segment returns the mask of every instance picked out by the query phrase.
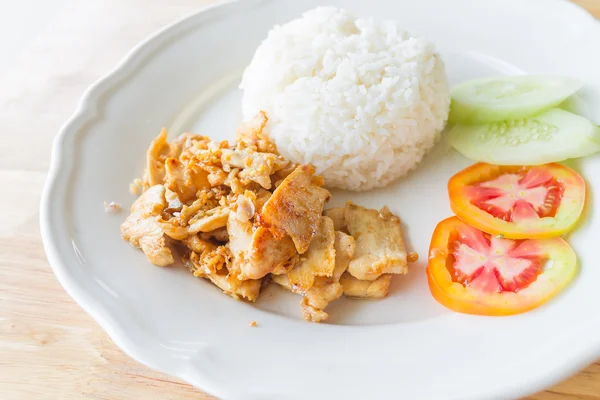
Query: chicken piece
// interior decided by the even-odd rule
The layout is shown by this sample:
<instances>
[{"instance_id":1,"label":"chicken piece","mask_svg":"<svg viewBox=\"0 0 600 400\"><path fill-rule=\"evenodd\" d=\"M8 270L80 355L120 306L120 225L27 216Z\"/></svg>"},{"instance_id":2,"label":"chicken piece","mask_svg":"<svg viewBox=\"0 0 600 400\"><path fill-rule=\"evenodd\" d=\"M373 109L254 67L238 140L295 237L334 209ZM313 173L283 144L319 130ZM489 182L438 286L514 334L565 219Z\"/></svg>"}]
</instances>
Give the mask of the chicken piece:
<instances>
[{"instance_id":1,"label":"chicken piece","mask_svg":"<svg viewBox=\"0 0 600 400\"><path fill-rule=\"evenodd\" d=\"M358 279L363 280L375 280L383 274L404 274L408 273L407 260L407 254L402 235L400 220L385 207L380 211L360 207L349 202L346 206L345 217L349 233L356 239L356 251L353 259L348 266L348 272Z\"/></svg>"},{"instance_id":2,"label":"chicken piece","mask_svg":"<svg viewBox=\"0 0 600 400\"><path fill-rule=\"evenodd\" d=\"M165 176L165 160L170 154L171 149L167 141L167 131L163 128L159 135L152 141L147 152L146 170L143 179L143 186L144 190L156 185L162 184Z\"/></svg>"},{"instance_id":3,"label":"chicken piece","mask_svg":"<svg viewBox=\"0 0 600 400\"><path fill-rule=\"evenodd\" d=\"M165 187L169 190L177 194L180 202L185 203L192 202L196 197L197 190L211 188L208 179L208 174L205 170L199 169L191 169L186 167L188 166L175 158L168 157L165 162Z\"/></svg>"},{"instance_id":4,"label":"chicken piece","mask_svg":"<svg viewBox=\"0 0 600 400\"><path fill-rule=\"evenodd\" d=\"M171 218L167 220L163 219L163 217L159 217L155 220L166 236L176 241L180 241L186 238L190 235L189 227L185 226L181 226L177 218Z\"/></svg>"},{"instance_id":5,"label":"chicken piece","mask_svg":"<svg viewBox=\"0 0 600 400\"><path fill-rule=\"evenodd\" d=\"M302 315L304 319L314 322L320 322L328 318L328 314L323 311L329 303L339 298L343 292L342 286L339 282L341 276L346 270L355 250L355 245L353 237L342 232L335 231L335 268L331 277L316 277L313 285L305 294L302 300Z\"/></svg>"},{"instance_id":6,"label":"chicken piece","mask_svg":"<svg viewBox=\"0 0 600 400\"><path fill-rule=\"evenodd\" d=\"M169 199L169 208L165 209L161 216L157 221L167 236L175 240L182 240L190 235L194 235L200 232L212 232L226 226L227 220L229 213L229 208L220 205L223 195L220 188L213 188L208 190L204 189L196 193L197 199L190 205L180 205L180 211L176 208L170 208L176 206L178 197L174 192L166 191L166 196L175 196L173 200Z\"/></svg>"},{"instance_id":7,"label":"chicken piece","mask_svg":"<svg viewBox=\"0 0 600 400\"><path fill-rule=\"evenodd\" d=\"M210 251L215 250L217 246L209 240L201 238L199 235L192 235L180 241L193 252L200 254L206 251Z\"/></svg>"},{"instance_id":8,"label":"chicken piece","mask_svg":"<svg viewBox=\"0 0 600 400\"><path fill-rule=\"evenodd\" d=\"M292 269L298 260L298 256L292 240L288 236L278 241L267 228L259 227L254 232L252 238L252 245L249 257L249 264L250 268L243 270L240 279L258 279L263 277L270 273L279 275L286 273Z\"/></svg>"},{"instance_id":9,"label":"chicken piece","mask_svg":"<svg viewBox=\"0 0 600 400\"><path fill-rule=\"evenodd\" d=\"M252 246L253 225L251 221L247 220L240 216L237 210L232 212L231 211L227 224L227 231L229 236L229 240L227 246L232 255L232 261L230 267L231 270L235 271L238 275L242 273L242 270L247 269L248 259L248 253Z\"/></svg>"},{"instance_id":10,"label":"chicken piece","mask_svg":"<svg viewBox=\"0 0 600 400\"><path fill-rule=\"evenodd\" d=\"M240 170L239 168L232 168L229 172L225 180L224 185L230 187L232 194L243 194L247 187L242 183L238 177ZM225 166L224 169L225 171Z\"/></svg>"},{"instance_id":11,"label":"chicken piece","mask_svg":"<svg viewBox=\"0 0 600 400\"><path fill-rule=\"evenodd\" d=\"M130 191L130 193L136 196L140 196L144 189L142 188L144 187L142 179L138 178L136 178L131 182L129 187Z\"/></svg>"},{"instance_id":12,"label":"chicken piece","mask_svg":"<svg viewBox=\"0 0 600 400\"><path fill-rule=\"evenodd\" d=\"M276 147L263 132L268 120L266 113L262 110L251 120L242 124L237 130L236 137L237 148L241 149L250 148L256 151L268 153L278 154Z\"/></svg>"},{"instance_id":13,"label":"chicken piece","mask_svg":"<svg viewBox=\"0 0 600 400\"><path fill-rule=\"evenodd\" d=\"M247 167L242 170L239 174L239 177L242 183L248 185L250 181L260 184L263 188L268 190L271 189L272 185L271 175L284 168L290 163L283 158L270 153L256 153L252 153L248 159L250 162L247 161Z\"/></svg>"},{"instance_id":14,"label":"chicken piece","mask_svg":"<svg viewBox=\"0 0 600 400\"><path fill-rule=\"evenodd\" d=\"M197 134L188 133L184 133L171 142L170 146L171 148L171 157L177 158L181 161L185 163L189 162L192 157L207 149L212 140L208 137Z\"/></svg>"},{"instance_id":15,"label":"chicken piece","mask_svg":"<svg viewBox=\"0 0 600 400\"><path fill-rule=\"evenodd\" d=\"M279 186L264 205L259 219L260 223L268 227L278 240L289 235L292 239L299 254L306 253L317 231L317 226L321 217L324 205L331 197L330 192L321 187L324 183L322 177L314 176L315 170L311 165L303 165L297 167Z\"/></svg>"},{"instance_id":16,"label":"chicken piece","mask_svg":"<svg viewBox=\"0 0 600 400\"><path fill-rule=\"evenodd\" d=\"M229 208L220 206L201 212L200 212L189 220L189 226L188 230L189 234L195 234L199 232L210 232L226 226L230 211Z\"/></svg>"},{"instance_id":17,"label":"chicken piece","mask_svg":"<svg viewBox=\"0 0 600 400\"><path fill-rule=\"evenodd\" d=\"M219 167L214 166L210 166L204 165L203 168L209 173L207 179L208 177L209 184L213 187L223 185L227 182L228 174Z\"/></svg>"},{"instance_id":18,"label":"chicken piece","mask_svg":"<svg viewBox=\"0 0 600 400\"><path fill-rule=\"evenodd\" d=\"M366 280L360 280L356 278L346 271L339 280L343 288L343 294L348 297L363 298L370 298L374 299L378 298L382 298L387 295L392 276L391 274L383 274L377 279L368 281Z\"/></svg>"},{"instance_id":19,"label":"chicken piece","mask_svg":"<svg viewBox=\"0 0 600 400\"><path fill-rule=\"evenodd\" d=\"M323 215L328 217L332 219L334 223L334 227L336 231L347 232L345 217L345 208L341 207L337 207L335 208L331 208L323 211Z\"/></svg>"},{"instance_id":20,"label":"chicken piece","mask_svg":"<svg viewBox=\"0 0 600 400\"><path fill-rule=\"evenodd\" d=\"M303 319L314 322L320 322L328 318L328 314L323 310L329 303L337 299L342 295L343 291L342 287L339 282L327 282L327 278L322 277L318 277L313 287L306 293L301 302Z\"/></svg>"},{"instance_id":21,"label":"chicken piece","mask_svg":"<svg viewBox=\"0 0 600 400\"><path fill-rule=\"evenodd\" d=\"M208 279L225 293L238 300L244 298L252 302L256 300L260 292L261 284L261 280L252 280L240 281L234 276L227 274L227 268L224 268L227 262L227 258L223 254L228 254L224 246L219 246L213 249L206 249L201 255L195 252L191 252L189 258L184 261L195 276ZM217 264L222 266L216 269Z\"/></svg>"},{"instance_id":22,"label":"chicken piece","mask_svg":"<svg viewBox=\"0 0 600 400\"><path fill-rule=\"evenodd\" d=\"M200 239L197 235L195 235L181 241L193 252L190 255L190 259L195 262L196 267L194 271L207 275L216 274L227 275L228 271L226 265L231 258L231 254L225 246L215 244L213 242Z\"/></svg>"},{"instance_id":23,"label":"chicken piece","mask_svg":"<svg viewBox=\"0 0 600 400\"><path fill-rule=\"evenodd\" d=\"M258 212L258 211L263 209L264 205L269 199L272 195L272 193L262 188L259 188L256 192L256 199L253 200L255 207L256 211Z\"/></svg>"},{"instance_id":24,"label":"chicken piece","mask_svg":"<svg viewBox=\"0 0 600 400\"><path fill-rule=\"evenodd\" d=\"M190 220L200 212L208 211L219 206L219 201L221 193L214 188L210 190L204 190L197 193L197 198L192 204L188 206L184 205L178 217L181 222L182 223L187 225Z\"/></svg>"},{"instance_id":25,"label":"chicken piece","mask_svg":"<svg viewBox=\"0 0 600 400\"><path fill-rule=\"evenodd\" d=\"M335 233L335 242L334 246L335 252L335 266L332 277L335 282L339 281L342 275L347 269L356 251L356 246L355 239L351 236L343 232L337 231Z\"/></svg>"},{"instance_id":26,"label":"chicken piece","mask_svg":"<svg viewBox=\"0 0 600 400\"><path fill-rule=\"evenodd\" d=\"M160 266L166 266L174 263L174 259L171 251L167 244L163 230L156 220L166 206L165 193L165 188L161 185L155 185L144 192L134 203L131 208L131 212L121 226L120 231L123 239L130 242L130 244L141 249L151 263Z\"/></svg>"},{"instance_id":27,"label":"chicken piece","mask_svg":"<svg viewBox=\"0 0 600 400\"><path fill-rule=\"evenodd\" d=\"M288 271L295 263L297 254L293 243L288 236L278 241L267 228L261 227L254 229L251 222L247 218L246 212L241 209L241 205L249 201L245 196L238 196L236 212L231 213L227 226L230 237L228 247L233 255L232 264L232 269L239 272L238 278L242 280L251 279L259 279L272 272L282 273Z\"/></svg>"},{"instance_id":28,"label":"chicken piece","mask_svg":"<svg viewBox=\"0 0 600 400\"><path fill-rule=\"evenodd\" d=\"M304 294L313 286L316 276L330 277L333 275L335 267L335 232L333 226L333 221L327 217L321 217L316 227L316 233L306 253L300 259L291 271L287 273L287 277L294 292Z\"/></svg>"},{"instance_id":29,"label":"chicken piece","mask_svg":"<svg viewBox=\"0 0 600 400\"><path fill-rule=\"evenodd\" d=\"M289 163L286 167L282 168L275 172L271 176L272 187L276 188L294 171L297 166L297 165L291 162L289 162Z\"/></svg>"},{"instance_id":30,"label":"chicken piece","mask_svg":"<svg viewBox=\"0 0 600 400\"><path fill-rule=\"evenodd\" d=\"M243 184L247 184L251 181L259 184L265 189L270 189L272 184L270 176L275 172L287 166L290 163L281 157L271 153L263 153L254 151L250 149L239 150L237 149L223 149L220 161L224 169L238 168L240 171L238 175L240 180Z\"/></svg>"},{"instance_id":31,"label":"chicken piece","mask_svg":"<svg viewBox=\"0 0 600 400\"><path fill-rule=\"evenodd\" d=\"M206 240L214 239L214 240L225 243L229 241L229 235L226 227L223 227L210 232L201 232L199 235L201 239Z\"/></svg>"},{"instance_id":32,"label":"chicken piece","mask_svg":"<svg viewBox=\"0 0 600 400\"><path fill-rule=\"evenodd\" d=\"M179 212L182 210L183 206L178 194L168 189L165 189L165 198L167 202L167 206L164 211L165 212L171 214L175 212Z\"/></svg>"}]
</instances>

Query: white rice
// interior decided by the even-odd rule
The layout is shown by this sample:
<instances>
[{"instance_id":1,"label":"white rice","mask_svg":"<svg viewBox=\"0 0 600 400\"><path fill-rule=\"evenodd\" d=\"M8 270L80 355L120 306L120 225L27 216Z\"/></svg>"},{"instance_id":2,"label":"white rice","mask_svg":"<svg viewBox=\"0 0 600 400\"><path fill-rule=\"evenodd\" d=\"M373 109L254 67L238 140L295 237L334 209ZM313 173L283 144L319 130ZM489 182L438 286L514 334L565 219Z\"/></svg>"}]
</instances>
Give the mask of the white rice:
<instances>
[{"instance_id":1,"label":"white rice","mask_svg":"<svg viewBox=\"0 0 600 400\"><path fill-rule=\"evenodd\" d=\"M447 120L450 98L443 62L431 42L402 31L397 23L390 21L378 22L370 18L354 18L343 10L327 7L308 11L300 18L271 30L256 52L242 79L244 118L250 119L261 110L266 111L269 118L268 131L282 155L298 163L312 163L325 178L326 186L352 190L364 190L382 186L406 174L418 164L424 155L435 143Z\"/></svg>"}]
</instances>

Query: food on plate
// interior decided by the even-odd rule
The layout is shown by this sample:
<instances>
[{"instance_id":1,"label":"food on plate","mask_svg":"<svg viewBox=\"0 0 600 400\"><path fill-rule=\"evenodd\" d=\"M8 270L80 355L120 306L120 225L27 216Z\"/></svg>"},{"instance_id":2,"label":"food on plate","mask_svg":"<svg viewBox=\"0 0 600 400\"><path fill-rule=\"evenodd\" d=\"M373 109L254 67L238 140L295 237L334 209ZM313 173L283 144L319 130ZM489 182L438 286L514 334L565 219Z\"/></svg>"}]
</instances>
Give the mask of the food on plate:
<instances>
[{"instance_id":1,"label":"food on plate","mask_svg":"<svg viewBox=\"0 0 600 400\"><path fill-rule=\"evenodd\" d=\"M386 296L391 282L392 274L384 274L375 279L370 281L357 279L346 271L340 278L340 283L343 289L343 294L348 297L359 298L382 298Z\"/></svg>"},{"instance_id":2,"label":"food on plate","mask_svg":"<svg viewBox=\"0 0 600 400\"><path fill-rule=\"evenodd\" d=\"M334 237L334 260L333 269L317 276L310 276L310 286L303 282L299 284L294 283L294 278L292 273L285 275L273 275L272 278L276 283L293 292L303 295L302 304L302 314L304 319L315 322L319 322L328 318L328 314L323 311L328 304L342 295L343 289L340 283L340 278L345 272L350 261L354 255L355 247L355 242L353 237L337 230ZM327 260L328 265L331 260Z\"/></svg>"},{"instance_id":3,"label":"food on plate","mask_svg":"<svg viewBox=\"0 0 600 400\"><path fill-rule=\"evenodd\" d=\"M355 18L343 10L332 8L317 8L306 13L300 18L272 29L257 50L242 79L244 117L249 120L259 111L266 111L269 117L266 129L282 155L297 164L312 164L330 187L354 190L364 190L384 186L415 168L426 152L434 146L447 120L450 102L450 96L443 62L432 43L423 38L404 33L398 23L390 21L380 22L370 18Z\"/></svg>"},{"instance_id":4,"label":"food on plate","mask_svg":"<svg viewBox=\"0 0 600 400\"><path fill-rule=\"evenodd\" d=\"M407 254L401 231L401 226L399 218L391 213L386 206L379 211L361 207L350 202L346 205L345 216L346 226L350 234L355 238L356 244L355 254L348 267L348 272L357 279L370 281L378 278L383 274L406 274L408 270Z\"/></svg>"},{"instance_id":5,"label":"food on plate","mask_svg":"<svg viewBox=\"0 0 600 400\"><path fill-rule=\"evenodd\" d=\"M263 206L260 223L266 225L278 239L288 236L292 239L299 254L306 252L316 232L321 216L324 204L330 199L331 195L327 190L321 187L324 183L323 178L319 176L314 176L315 170L311 165L302 165L294 170L277 188Z\"/></svg>"},{"instance_id":6,"label":"food on plate","mask_svg":"<svg viewBox=\"0 0 600 400\"><path fill-rule=\"evenodd\" d=\"M347 232L345 217L345 207L337 207L335 208L326 209L323 213L324 216L331 218L334 224L334 229L337 231Z\"/></svg>"},{"instance_id":7,"label":"food on plate","mask_svg":"<svg viewBox=\"0 0 600 400\"><path fill-rule=\"evenodd\" d=\"M562 238L514 240L484 233L456 217L452 217L439 223L434 232L430 248L428 265L426 270L430 290L435 299L443 305L455 311L471 314L490 315L508 315L520 313L533 309L547 301L558 293L575 275L577 262L575 252Z\"/></svg>"},{"instance_id":8,"label":"food on plate","mask_svg":"<svg viewBox=\"0 0 600 400\"><path fill-rule=\"evenodd\" d=\"M158 219L167 205L165 197L165 188L161 185L156 185L148 188L133 204L130 210L130 214L121 226L121 237L132 245L141 249L149 260L154 264L160 266L164 266L172 264L174 260L171 249L167 244L167 238L162 229Z\"/></svg>"},{"instance_id":9,"label":"food on plate","mask_svg":"<svg viewBox=\"0 0 600 400\"><path fill-rule=\"evenodd\" d=\"M582 213L585 201L586 184L582 177L570 168L559 164L550 164L539 166L500 166L478 163L463 170L452 177L448 184L448 188L451 207L455 214L468 223L487 233L513 239L526 239L547 238L561 235L573 229Z\"/></svg>"},{"instance_id":10,"label":"food on plate","mask_svg":"<svg viewBox=\"0 0 600 400\"><path fill-rule=\"evenodd\" d=\"M557 106L581 88L581 84L578 80L549 76L523 75L525 76L505 76L477 79L461 83L453 87L451 91L451 109L449 119L451 123L470 124L478 124L527 118L553 107Z\"/></svg>"},{"instance_id":11,"label":"food on plate","mask_svg":"<svg viewBox=\"0 0 600 400\"><path fill-rule=\"evenodd\" d=\"M509 315L535 308L553 296L573 278L576 267L576 254L559 236L573 229L582 213L586 191L585 181L573 170L552 162L585 156L600 150L600 128L587 119L555 107L581 88L578 81L546 76L498 77L465 82L452 89L452 106L443 62L432 43L402 31L396 22L353 17L344 10L321 6L286 24L273 28L255 53L242 78L244 123L237 130L234 143L213 141L209 137L186 133L169 142L165 128L149 145L144 175L129 187L138 197L121 227L122 238L142 250L150 262L165 267L180 259L195 276L207 279L233 298L256 302L263 287L271 282L301 296L301 315L307 321L320 322L328 319L327 306L343 295L360 299L377 299L387 296L393 275L404 275L419 256L406 250L400 219L386 207L370 210L348 201L344 207L324 208L332 196L326 186L361 191L383 186L413 170L437 141L449 117L456 125L448 132L451 145L467 157L482 161L454 175L448 183L451 207L457 216L438 223L432 238L426 275L432 295L452 310L473 314Z\"/></svg>"},{"instance_id":12,"label":"food on plate","mask_svg":"<svg viewBox=\"0 0 600 400\"><path fill-rule=\"evenodd\" d=\"M121 211L122 210L122 206L120 204L113 201L109 202L106 201L104 202L105 212L110 213L117 213Z\"/></svg>"},{"instance_id":13,"label":"food on plate","mask_svg":"<svg viewBox=\"0 0 600 400\"><path fill-rule=\"evenodd\" d=\"M291 285L300 292L304 293L313 286L316 277L321 276L332 276L335 265L336 252L334 248L335 238L335 233L332 220L324 216L319 219L315 230L315 234L306 253L300 259L293 269L287 273L287 277Z\"/></svg>"},{"instance_id":14,"label":"food on plate","mask_svg":"<svg viewBox=\"0 0 600 400\"><path fill-rule=\"evenodd\" d=\"M323 212L323 224L327 229L320 228L316 237L329 237L324 232L335 232L334 248L335 252L335 265L331 273L331 259L326 250L326 245L331 245L331 238L321 239L315 244L311 243L309 250L303 255L304 259L291 271L284 275L272 275L273 281L293 292L304 295L303 304L303 315L310 320L319 320L327 316L323 310L327 304L343 294L349 297L364 298L381 298L387 295L392 274L406 274L408 270L408 259L402 234L399 218L391 213L387 207L380 210L369 209L347 202L345 207L328 209ZM412 257L413 262L419 257Z\"/></svg>"},{"instance_id":15,"label":"food on plate","mask_svg":"<svg viewBox=\"0 0 600 400\"><path fill-rule=\"evenodd\" d=\"M279 155L277 148L263 132L268 120L265 113L260 113L238 129L235 143L213 141L208 137L185 133L169 143L165 129L153 140L147 153L146 169L143 178L133 185L143 191L132 206L130 214L121 225L121 236L132 245L141 249L152 263L163 267L174 264L178 255L195 276L207 279L233 298L255 301L260 294L261 288L271 280L295 293L302 295L301 310L304 319L319 322L328 318L325 307L346 292L349 296L369 298L385 297L392 273L407 273L407 257L398 218L385 207L381 211L365 209L349 202L345 207L324 211L324 206L332 195L323 187L324 181L311 165L297 165ZM350 275L340 281L344 273Z\"/></svg>"},{"instance_id":16,"label":"food on plate","mask_svg":"<svg viewBox=\"0 0 600 400\"><path fill-rule=\"evenodd\" d=\"M470 159L500 165L537 165L590 155L600 150L600 128L586 118L577 115L557 108L553 108L540 114L522 119L508 120L480 125L454 125L448 133L451 145L462 154Z\"/></svg>"}]
</instances>

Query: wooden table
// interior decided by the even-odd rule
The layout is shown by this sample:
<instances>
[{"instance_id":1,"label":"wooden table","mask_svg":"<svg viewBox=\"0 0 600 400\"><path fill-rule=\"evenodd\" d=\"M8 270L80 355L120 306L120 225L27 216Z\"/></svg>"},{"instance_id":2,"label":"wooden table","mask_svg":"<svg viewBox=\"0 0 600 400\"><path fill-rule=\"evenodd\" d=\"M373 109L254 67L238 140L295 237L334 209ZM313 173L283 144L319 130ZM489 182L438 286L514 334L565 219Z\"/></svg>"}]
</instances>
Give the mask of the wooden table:
<instances>
[{"instance_id":1,"label":"wooden table","mask_svg":"<svg viewBox=\"0 0 600 400\"><path fill-rule=\"evenodd\" d=\"M0 197L0 291L0 398L4 400L57 399L171 399L175 400L211 398L186 384L141 366L123 354L91 318L74 303L57 282L46 260L38 228L38 204L48 165L51 141L61 125L74 110L81 94L89 84L112 68L133 45L161 26L203 5L209 4L213 0L180 0L176 2L157 0L90 0L74 3L46 27L45 34L41 36L14 61L12 69L0 78L0 119L3 132L0 136L0 186L5 194ZM577 375L542 393L529 397L540 400L569 399L600 400L600 363L596 363ZM600 0L578 0L579 3L600 17Z\"/></svg>"}]
</instances>

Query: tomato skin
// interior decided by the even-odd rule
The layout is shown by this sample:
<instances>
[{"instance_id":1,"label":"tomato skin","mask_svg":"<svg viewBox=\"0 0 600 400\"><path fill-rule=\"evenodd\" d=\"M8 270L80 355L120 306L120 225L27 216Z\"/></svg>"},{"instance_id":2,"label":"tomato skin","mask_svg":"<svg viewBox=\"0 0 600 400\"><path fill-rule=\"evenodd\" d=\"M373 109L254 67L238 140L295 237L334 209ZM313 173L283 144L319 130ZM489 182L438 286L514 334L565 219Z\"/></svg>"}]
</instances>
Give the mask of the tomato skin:
<instances>
[{"instance_id":1,"label":"tomato skin","mask_svg":"<svg viewBox=\"0 0 600 400\"><path fill-rule=\"evenodd\" d=\"M512 167L496 166L484 163L477 163L459 172L449 180L448 187L451 209L457 216L474 227L492 235L499 235L511 239L539 239L555 237L565 234L575 227L583 211L586 193L586 183L580 175L568 167L555 163L532 167ZM500 175L508 168L512 169L525 168L539 168L551 174L564 188L561 201L554 217L545 217L534 220L515 222L510 222L500 219L472 204L468 191L472 185Z\"/></svg>"},{"instance_id":2,"label":"tomato skin","mask_svg":"<svg viewBox=\"0 0 600 400\"><path fill-rule=\"evenodd\" d=\"M483 292L463 285L453 280L447 265L448 259L451 255L450 244L453 235L459 228L468 224L456 217L451 217L439 223L434 232L430 246L428 264L426 270L430 292L439 303L450 309L461 313L492 316L502 316L518 314L534 309L553 297L573 279L577 269L577 261L575 253L563 239L557 237L548 239L534 240L528 240L545 256L552 261L552 268L547 269L537 277L536 281L516 292Z\"/></svg>"}]
</instances>

